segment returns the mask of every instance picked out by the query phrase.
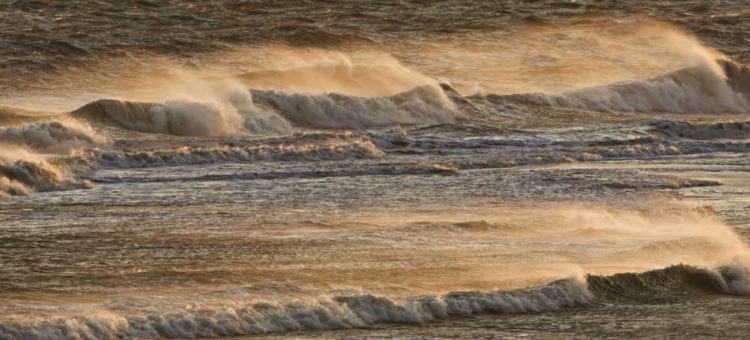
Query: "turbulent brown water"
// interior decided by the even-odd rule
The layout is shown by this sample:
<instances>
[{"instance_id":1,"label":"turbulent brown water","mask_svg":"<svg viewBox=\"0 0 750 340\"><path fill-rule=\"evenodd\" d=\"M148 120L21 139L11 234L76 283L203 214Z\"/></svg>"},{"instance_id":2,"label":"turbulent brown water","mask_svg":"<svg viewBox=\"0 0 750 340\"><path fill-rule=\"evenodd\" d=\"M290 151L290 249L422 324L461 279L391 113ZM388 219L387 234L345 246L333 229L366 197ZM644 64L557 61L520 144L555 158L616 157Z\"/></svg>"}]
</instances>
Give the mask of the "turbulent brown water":
<instances>
[{"instance_id":1,"label":"turbulent brown water","mask_svg":"<svg viewBox=\"0 0 750 340\"><path fill-rule=\"evenodd\" d=\"M744 1L199 1L24 1L0 2L0 318L0 339L299 338L303 339L606 338L745 338L748 330L750 187L746 172L750 164L750 8Z\"/></svg>"}]
</instances>

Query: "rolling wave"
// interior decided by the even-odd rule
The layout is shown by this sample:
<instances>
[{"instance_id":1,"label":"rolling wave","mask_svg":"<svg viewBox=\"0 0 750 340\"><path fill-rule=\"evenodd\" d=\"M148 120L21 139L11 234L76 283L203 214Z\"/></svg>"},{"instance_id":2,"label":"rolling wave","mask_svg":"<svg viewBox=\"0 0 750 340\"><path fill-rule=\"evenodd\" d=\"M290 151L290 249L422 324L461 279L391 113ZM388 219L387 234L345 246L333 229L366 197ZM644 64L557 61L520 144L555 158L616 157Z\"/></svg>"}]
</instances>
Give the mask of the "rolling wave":
<instances>
[{"instance_id":1,"label":"rolling wave","mask_svg":"<svg viewBox=\"0 0 750 340\"><path fill-rule=\"evenodd\" d=\"M5 125L10 125L19 124L43 120L48 119L56 115L50 113L29 111L17 108L10 107L0 106L0 126Z\"/></svg>"},{"instance_id":2,"label":"rolling wave","mask_svg":"<svg viewBox=\"0 0 750 340\"><path fill-rule=\"evenodd\" d=\"M517 94L499 97L511 100L550 106L563 107L605 112L675 113L688 114L744 114L750 112L750 70L747 66L727 60L717 60L715 65L710 63L680 70L649 80L636 80L578 90L557 95L539 93Z\"/></svg>"},{"instance_id":3,"label":"rolling wave","mask_svg":"<svg viewBox=\"0 0 750 340\"><path fill-rule=\"evenodd\" d=\"M185 338L231 336L307 330L324 330L362 328L385 322L396 323L424 323L455 316L482 313L503 313L501 314L553 311L587 304L592 299L584 285L574 280L562 280L546 286L505 292L460 292L439 296L425 296L399 300L373 295L346 296L278 304L262 303L211 310L186 311L182 313L149 315L144 317L127 317L111 313L104 313L94 316L45 321L30 324L0 325L0 336L6 339L40 339L69 336L86 339L116 339L126 337L149 338Z\"/></svg>"},{"instance_id":4,"label":"rolling wave","mask_svg":"<svg viewBox=\"0 0 750 340\"><path fill-rule=\"evenodd\" d=\"M450 100L439 87L423 86L388 97L363 98L336 94L322 95L312 95L295 93L291 94L278 93L273 91L253 91L253 99L274 108L292 122L299 126L315 128L342 129L358 129L399 125L450 123L455 122L459 114Z\"/></svg>"},{"instance_id":5,"label":"rolling wave","mask_svg":"<svg viewBox=\"0 0 750 340\"><path fill-rule=\"evenodd\" d=\"M615 303L634 304L677 301L683 301L705 295L743 295L749 293L746 269L738 266L728 266L714 270L682 265L678 265L642 273L629 273L606 276L589 275L584 280L572 278L560 280L543 286L505 291L481 292L454 292L437 296L418 296L403 298L391 298L366 294L345 296L316 297L276 303L262 302L243 304L235 300L224 307L189 309L181 311L134 316L126 316L115 311L101 310L89 315L0 325L0 337L13 340L73 337L83 339L116 339L132 337L154 339L234 336L308 330L331 330L369 327L381 323L421 323L438 321L451 317L485 313L508 314L549 312L584 306L596 307L599 303ZM122 307L125 302L115 304Z\"/></svg>"},{"instance_id":6,"label":"rolling wave","mask_svg":"<svg viewBox=\"0 0 750 340\"><path fill-rule=\"evenodd\" d=\"M4 146L0 148L0 196L11 196L28 195L34 192L68 190L73 189L90 188L90 182L76 179L62 168L52 164L45 159L25 149L15 146Z\"/></svg>"}]
</instances>

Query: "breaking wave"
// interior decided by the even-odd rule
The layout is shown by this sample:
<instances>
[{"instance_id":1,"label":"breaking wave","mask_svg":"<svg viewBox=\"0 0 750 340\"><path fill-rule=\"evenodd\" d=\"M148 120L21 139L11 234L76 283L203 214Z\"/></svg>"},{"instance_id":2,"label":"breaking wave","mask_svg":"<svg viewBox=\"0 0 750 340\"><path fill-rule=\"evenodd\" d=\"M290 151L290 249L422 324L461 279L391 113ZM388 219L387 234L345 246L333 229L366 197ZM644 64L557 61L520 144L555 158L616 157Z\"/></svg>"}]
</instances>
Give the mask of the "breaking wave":
<instances>
[{"instance_id":1,"label":"breaking wave","mask_svg":"<svg viewBox=\"0 0 750 340\"><path fill-rule=\"evenodd\" d=\"M539 93L519 94L497 97L543 105L573 108L606 112L621 112L703 114L744 114L750 112L750 70L747 66L727 60L717 60L715 65L711 62L701 65L676 71L650 80L636 80L578 90L557 95Z\"/></svg>"},{"instance_id":2,"label":"breaking wave","mask_svg":"<svg viewBox=\"0 0 750 340\"><path fill-rule=\"evenodd\" d=\"M91 184L87 181L80 181L75 179L64 170L50 163L45 159L25 149L15 146L0 146L0 196L11 196L28 195L34 192L68 190L72 189L89 188Z\"/></svg>"},{"instance_id":3,"label":"breaking wave","mask_svg":"<svg viewBox=\"0 0 750 340\"><path fill-rule=\"evenodd\" d=\"M74 117L136 131L186 136L231 136L247 134L285 134L300 128L331 129L361 129L408 125L452 124L458 121L491 119L501 116L516 119L526 119L516 114L511 114L505 106L509 103L522 103L608 112L674 113L683 114L738 114L750 112L750 70L747 66L727 60L718 60L694 67L683 69L650 80L635 80L558 94L530 93L506 95L484 95L464 97L447 84L418 86L410 90L390 96L362 97L334 93L318 94L235 89L221 95L221 100L196 101L186 100L173 100L162 103L146 103L115 100L99 100L88 104L70 113Z\"/></svg>"},{"instance_id":4,"label":"breaking wave","mask_svg":"<svg viewBox=\"0 0 750 340\"><path fill-rule=\"evenodd\" d=\"M125 337L150 338L185 338L231 336L305 330L324 330L362 328L385 322L394 323L424 323L455 316L482 313L499 313L503 314L553 311L587 304L592 298L583 284L574 280L562 280L546 286L505 292L470 292L452 293L441 296L426 296L400 300L371 295L336 297L311 301L298 301L282 304L260 303L217 310L188 311L181 313L128 317L107 313L101 313L95 316L46 321L25 325L0 325L0 336L6 339L39 339L71 337L87 339L117 339Z\"/></svg>"},{"instance_id":5,"label":"breaking wave","mask_svg":"<svg viewBox=\"0 0 750 340\"><path fill-rule=\"evenodd\" d=\"M245 172L237 174L226 174L206 175L195 177L182 176L178 178L172 177L125 177L121 176L113 177L92 177L90 181L104 183L127 182L157 182L162 183L166 182L211 181L256 180L272 180L294 178L315 178L373 176L429 175L455 175L459 173L458 169L449 165L429 163L420 163L394 164L385 163L374 166L358 167L354 166L348 169L326 170L288 171L254 172Z\"/></svg>"},{"instance_id":6,"label":"breaking wave","mask_svg":"<svg viewBox=\"0 0 750 340\"><path fill-rule=\"evenodd\" d=\"M22 145L38 150L42 150L48 152L66 152L73 149L84 147L91 147L105 145L110 141L105 137L100 135L92 128L89 125L70 120L71 121L56 121L29 123L23 125L0 127L0 143Z\"/></svg>"},{"instance_id":7,"label":"breaking wave","mask_svg":"<svg viewBox=\"0 0 750 340\"><path fill-rule=\"evenodd\" d=\"M189 136L227 136L247 134L274 134L291 132L294 126L306 128L356 129L411 124L431 124L455 122L459 115L450 100L439 87L423 86L389 97L364 98L337 94L317 95L268 91L252 91L252 98L241 94L229 99L231 104L221 103L182 101L169 101L164 104L131 102L115 100L99 100L88 104L72 112L72 117L141 132ZM268 109L255 105L255 101Z\"/></svg>"},{"instance_id":8,"label":"breaking wave","mask_svg":"<svg viewBox=\"0 0 750 340\"><path fill-rule=\"evenodd\" d=\"M0 324L0 337L13 340L63 338L97 339L146 338L152 339L233 336L309 330L331 330L369 327L381 323L422 323L438 321L451 317L485 313L508 314L549 312L584 306L597 306L599 302L632 304L677 301L707 294L743 295L749 293L746 269L735 265L712 270L684 265L677 265L666 268L642 273L630 273L607 276L588 275L584 280L574 278L561 280L543 286L506 291L482 292L454 292L439 296L419 296L396 299L368 294L295 300L277 303L263 302L243 304L237 300L224 307L202 308L139 316L127 316L105 310L99 311L90 316L80 316L23 323Z\"/></svg>"},{"instance_id":9,"label":"breaking wave","mask_svg":"<svg viewBox=\"0 0 750 340\"><path fill-rule=\"evenodd\" d=\"M399 125L448 123L455 122L459 115L450 99L446 95L438 86L424 86L388 97L376 97L372 98L356 97L336 94L322 95L314 95L295 93L289 94L270 91L253 91L253 99L274 108L292 122L300 126L318 128L338 128L355 129Z\"/></svg>"},{"instance_id":10,"label":"breaking wave","mask_svg":"<svg viewBox=\"0 0 750 340\"><path fill-rule=\"evenodd\" d=\"M186 136L221 136L238 135L244 132L265 133L282 133L290 131L290 126L283 118L271 113L255 110L251 102L240 102L233 105L179 100L169 101L164 104L154 103L143 103L114 100L99 100L88 104L76 110L71 113L74 117L108 125L112 125L139 132L156 133Z\"/></svg>"}]
</instances>

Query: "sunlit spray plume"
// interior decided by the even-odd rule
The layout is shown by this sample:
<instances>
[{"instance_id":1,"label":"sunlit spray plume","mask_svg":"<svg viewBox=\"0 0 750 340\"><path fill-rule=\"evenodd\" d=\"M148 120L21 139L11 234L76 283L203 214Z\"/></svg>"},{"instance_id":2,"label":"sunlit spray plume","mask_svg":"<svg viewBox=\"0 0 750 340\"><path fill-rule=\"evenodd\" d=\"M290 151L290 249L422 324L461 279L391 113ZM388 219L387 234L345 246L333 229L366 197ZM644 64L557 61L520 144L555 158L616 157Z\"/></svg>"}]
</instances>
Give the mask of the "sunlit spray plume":
<instances>
[{"instance_id":1,"label":"sunlit spray plume","mask_svg":"<svg viewBox=\"0 0 750 340\"><path fill-rule=\"evenodd\" d=\"M311 94L323 94L334 93L364 97L373 97L388 96L407 91L420 86L437 85L437 81L430 77L405 66L390 54L370 48L361 48L353 47L351 51L333 51L314 48L302 49L278 46L271 46L261 48L233 50L221 57L224 62L235 66L234 74L240 74L236 78L249 88L263 90L270 90ZM244 67L244 71L236 69L237 65Z\"/></svg>"},{"instance_id":2,"label":"sunlit spray plume","mask_svg":"<svg viewBox=\"0 0 750 340\"><path fill-rule=\"evenodd\" d=\"M488 93L505 94L534 92L557 93L634 79L646 79L683 68L704 64L718 75L724 73L712 63L714 59L722 57L720 53L704 46L692 35L671 24L640 19L621 21L610 20L563 24L533 24L520 28L478 34L474 33L458 34L406 46L402 44L388 48L408 66L431 76L448 78L459 92L469 95L479 86Z\"/></svg>"}]
</instances>

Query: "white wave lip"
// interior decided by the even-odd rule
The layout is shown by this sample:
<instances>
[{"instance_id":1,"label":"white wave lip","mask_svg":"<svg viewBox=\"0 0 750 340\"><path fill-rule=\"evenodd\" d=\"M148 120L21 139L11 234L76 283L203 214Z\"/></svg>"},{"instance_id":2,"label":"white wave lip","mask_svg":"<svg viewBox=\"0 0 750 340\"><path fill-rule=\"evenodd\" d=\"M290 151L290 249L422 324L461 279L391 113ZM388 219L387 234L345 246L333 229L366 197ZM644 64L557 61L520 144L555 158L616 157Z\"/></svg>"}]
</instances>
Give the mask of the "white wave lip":
<instances>
[{"instance_id":1,"label":"white wave lip","mask_svg":"<svg viewBox=\"0 0 750 340\"><path fill-rule=\"evenodd\" d=\"M453 293L442 296L427 296L404 300L397 300L370 295L331 298L314 301L296 301L284 304L259 303L251 305L212 310L186 311L182 313L129 317L103 312L93 316L44 321L30 324L0 325L0 337L11 340L32 339L116 339L131 337L155 339L164 338L191 338L244 335L305 330L325 330L359 328L385 322L396 323L421 323L444 319L450 316L484 313L496 313L503 314L550 311L587 304L594 298L582 282L571 279L544 286L507 292L477 292Z\"/></svg>"}]
</instances>

